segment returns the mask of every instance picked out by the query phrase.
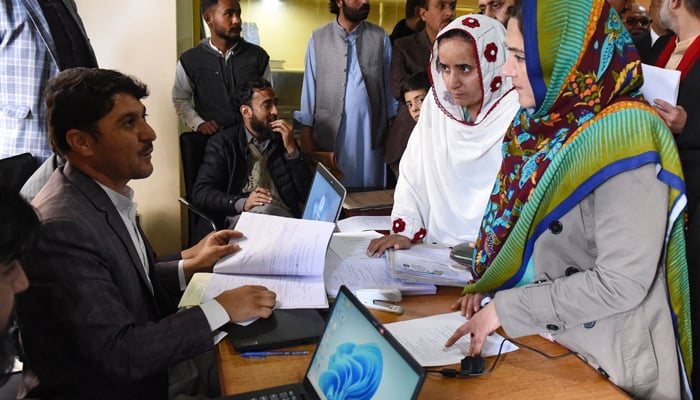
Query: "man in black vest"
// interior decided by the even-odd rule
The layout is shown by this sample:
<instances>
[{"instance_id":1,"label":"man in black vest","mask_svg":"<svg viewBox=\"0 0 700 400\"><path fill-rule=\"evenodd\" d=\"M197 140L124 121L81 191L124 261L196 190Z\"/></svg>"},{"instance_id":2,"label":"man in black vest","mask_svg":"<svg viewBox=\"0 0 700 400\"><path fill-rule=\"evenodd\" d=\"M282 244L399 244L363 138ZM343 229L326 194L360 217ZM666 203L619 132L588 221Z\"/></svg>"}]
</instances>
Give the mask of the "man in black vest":
<instances>
[{"instance_id":1,"label":"man in black vest","mask_svg":"<svg viewBox=\"0 0 700 400\"><path fill-rule=\"evenodd\" d=\"M240 1L236 0L201 0L201 13L211 32L211 38L204 38L198 45L182 54L177 66L176 77L172 93L173 102L177 113L186 125L194 131L210 135L240 122L239 107L235 100L237 86L251 79L262 76L270 80L269 57L265 50L244 40L241 36L242 26Z\"/></svg>"}]
</instances>

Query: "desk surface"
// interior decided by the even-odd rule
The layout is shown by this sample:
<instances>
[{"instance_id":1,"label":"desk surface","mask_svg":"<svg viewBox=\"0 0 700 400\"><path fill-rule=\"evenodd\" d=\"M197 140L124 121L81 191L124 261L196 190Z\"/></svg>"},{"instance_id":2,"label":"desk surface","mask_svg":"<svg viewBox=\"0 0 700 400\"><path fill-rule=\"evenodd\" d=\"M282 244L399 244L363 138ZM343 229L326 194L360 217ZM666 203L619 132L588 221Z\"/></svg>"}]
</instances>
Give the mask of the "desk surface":
<instances>
[{"instance_id":1,"label":"desk surface","mask_svg":"<svg viewBox=\"0 0 700 400\"><path fill-rule=\"evenodd\" d=\"M544 399L556 398L565 399L629 399L624 393L578 358L573 356L557 360L549 360L526 349L519 350L502 355L494 371L486 376L475 378L445 378L438 374L429 373L421 392L419 399L493 399L497 398ZM218 349L222 394L228 395L302 381L311 356L271 357L264 359L243 359L231 346L228 340L223 340ZM459 295L459 288L440 287L435 296L406 296L401 303L405 310L404 314L399 316L378 311L372 311L382 323L418 318L449 311L451 305ZM518 339L523 343L541 350L550 355L558 355L566 351L563 347L537 336L532 336ZM313 344L292 348L313 350ZM489 369L495 357L489 357L486 361Z\"/></svg>"}]
</instances>

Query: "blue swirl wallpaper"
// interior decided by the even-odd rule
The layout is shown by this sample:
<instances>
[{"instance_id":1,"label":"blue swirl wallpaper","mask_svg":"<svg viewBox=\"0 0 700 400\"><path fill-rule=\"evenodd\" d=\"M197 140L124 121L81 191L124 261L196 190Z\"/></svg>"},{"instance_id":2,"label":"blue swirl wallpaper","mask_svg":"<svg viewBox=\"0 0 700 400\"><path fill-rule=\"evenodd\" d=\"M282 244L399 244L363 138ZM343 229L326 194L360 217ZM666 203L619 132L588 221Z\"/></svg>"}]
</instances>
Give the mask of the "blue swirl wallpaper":
<instances>
[{"instance_id":1,"label":"blue swirl wallpaper","mask_svg":"<svg viewBox=\"0 0 700 400\"><path fill-rule=\"evenodd\" d=\"M419 381L419 376L390 344L372 323L368 321L346 296L339 295L327 327L309 368L307 375L316 393L324 400L399 400L410 399Z\"/></svg>"},{"instance_id":2,"label":"blue swirl wallpaper","mask_svg":"<svg viewBox=\"0 0 700 400\"><path fill-rule=\"evenodd\" d=\"M371 399L375 393L381 380L383 363L381 351L377 345L373 343L358 345L348 342L338 346L335 353L331 357L328 364L328 370L323 373L319 380L319 385L328 400L362 400Z\"/></svg>"}]
</instances>

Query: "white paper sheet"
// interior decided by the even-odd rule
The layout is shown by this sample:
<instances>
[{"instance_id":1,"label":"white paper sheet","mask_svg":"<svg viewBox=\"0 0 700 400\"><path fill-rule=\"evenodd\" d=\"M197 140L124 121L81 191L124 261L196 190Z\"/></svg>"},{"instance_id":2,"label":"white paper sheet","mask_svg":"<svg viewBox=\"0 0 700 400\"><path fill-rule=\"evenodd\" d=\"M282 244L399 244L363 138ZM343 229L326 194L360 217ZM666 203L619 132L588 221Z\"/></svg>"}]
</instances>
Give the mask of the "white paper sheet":
<instances>
[{"instance_id":1,"label":"white paper sheet","mask_svg":"<svg viewBox=\"0 0 700 400\"><path fill-rule=\"evenodd\" d=\"M384 325L391 333L423 367L430 367L448 365L458 363L467 355L469 355L470 337L466 336L462 338L450 348L445 348L444 344L456 329L466 321L458 312L440 314L428 317L386 324ZM504 338L495 333L488 337L481 356L487 357L496 355ZM513 351L519 348L507 341L503 345L502 353Z\"/></svg>"},{"instance_id":2,"label":"white paper sheet","mask_svg":"<svg viewBox=\"0 0 700 400\"><path fill-rule=\"evenodd\" d=\"M322 276L326 251L332 233L336 225L328 222L305 220L250 213L243 213L235 228L245 234L243 238L234 241L240 245L241 250L219 260L214 267L214 273L263 275L314 276Z\"/></svg>"},{"instance_id":3,"label":"white paper sheet","mask_svg":"<svg viewBox=\"0 0 700 400\"><path fill-rule=\"evenodd\" d=\"M392 225L391 220L391 216L354 216L337 221L337 225L340 232L352 232L384 230L390 230Z\"/></svg>"},{"instance_id":4,"label":"white paper sheet","mask_svg":"<svg viewBox=\"0 0 700 400\"><path fill-rule=\"evenodd\" d=\"M642 72L644 79L644 83L641 90L646 100L653 106L654 104L654 99L661 99L675 106L676 105L679 88L681 72L677 70L672 70L658 67L646 64L642 64Z\"/></svg>"}]
</instances>

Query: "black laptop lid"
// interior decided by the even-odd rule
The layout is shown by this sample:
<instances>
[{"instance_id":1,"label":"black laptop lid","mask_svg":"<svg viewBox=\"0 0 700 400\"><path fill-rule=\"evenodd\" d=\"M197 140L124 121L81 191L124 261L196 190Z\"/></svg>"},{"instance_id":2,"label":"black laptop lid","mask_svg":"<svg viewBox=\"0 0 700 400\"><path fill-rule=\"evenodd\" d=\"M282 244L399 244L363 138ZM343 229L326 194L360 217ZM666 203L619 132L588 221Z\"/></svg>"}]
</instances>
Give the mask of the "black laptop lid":
<instances>
[{"instance_id":1,"label":"black laptop lid","mask_svg":"<svg viewBox=\"0 0 700 400\"><path fill-rule=\"evenodd\" d=\"M229 333L228 338L233 346L238 352L267 350L277 348L316 342L322 333L326 325L325 321L318 311L314 309L298 309L284 310L278 309L268 318L261 318L249 325L243 326L233 323L225 325L223 329Z\"/></svg>"},{"instance_id":2,"label":"black laptop lid","mask_svg":"<svg viewBox=\"0 0 700 400\"><path fill-rule=\"evenodd\" d=\"M336 398L379 399L413 399L417 398L427 373L415 360L357 299L345 286L341 286L325 329L314 354L304 379L304 388L320 399Z\"/></svg>"}]
</instances>

